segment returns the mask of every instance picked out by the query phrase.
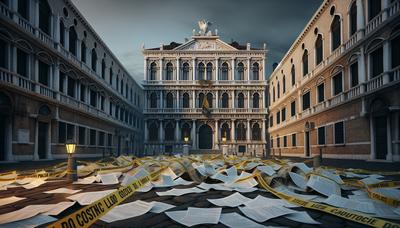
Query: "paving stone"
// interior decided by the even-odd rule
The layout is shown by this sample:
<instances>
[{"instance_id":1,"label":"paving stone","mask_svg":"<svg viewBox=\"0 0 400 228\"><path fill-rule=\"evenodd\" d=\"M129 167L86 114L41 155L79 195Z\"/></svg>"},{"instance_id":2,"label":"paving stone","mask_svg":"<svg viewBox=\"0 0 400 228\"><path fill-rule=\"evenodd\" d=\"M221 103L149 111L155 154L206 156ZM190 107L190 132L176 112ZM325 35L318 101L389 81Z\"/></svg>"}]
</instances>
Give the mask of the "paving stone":
<instances>
[{"instance_id":1,"label":"paving stone","mask_svg":"<svg viewBox=\"0 0 400 228\"><path fill-rule=\"evenodd\" d=\"M269 221L285 226L290 227L297 227L301 225L301 223L291 220L288 219L282 216L280 217L274 218Z\"/></svg>"},{"instance_id":2,"label":"paving stone","mask_svg":"<svg viewBox=\"0 0 400 228\"><path fill-rule=\"evenodd\" d=\"M325 221L329 222L330 223L339 223L341 224L345 222L344 220L336 216L328 214L324 214L324 215L320 217L320 220L324 222Z\"/></svg>"},{"instance_id":3,"label":"paving stone","mask_svg":"<svg viewBox=\"0 0 400 228\"><path fill-rule=\"evenodd\" d=\"M203 201L201 202L197 202L192 205L195 207L197 207L204 208L216 206L207 201Z\"/></svg>"},{"instance_id":4,"label":"paving stone","mask_svg":"<svg viewBox=\"0 0 400 228\"><path fill-rule=\"evenodd\" d=\"M182 196L177 196L172 199L174 202L179 203L186 203L192 201L193 201L193 197L192 197L188 195L184 195Z\"/></svg>"}]
</instances>

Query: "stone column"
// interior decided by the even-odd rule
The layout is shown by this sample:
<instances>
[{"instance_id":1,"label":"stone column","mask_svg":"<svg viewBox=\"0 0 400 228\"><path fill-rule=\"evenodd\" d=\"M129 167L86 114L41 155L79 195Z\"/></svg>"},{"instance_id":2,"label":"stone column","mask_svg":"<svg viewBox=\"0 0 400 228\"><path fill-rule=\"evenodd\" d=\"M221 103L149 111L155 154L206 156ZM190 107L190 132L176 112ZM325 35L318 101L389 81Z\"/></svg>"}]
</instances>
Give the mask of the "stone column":
<instances>
[{"instance_id":1,"label":"stone column","mask_svg":"<svg viewBox=\"0 0 400 228\"><path fill-rule=\"evenodd\" d=\"M249 110L252 106L251 105L251 92L249 91L247 91L247 107Z\"/></svg>"},{"instance_id":2,"label":"stone column","mask_svg":"<svg viewBox=\"0 0 400 228\"><path fill-rule=\"evenodd\" d=\"M144 79L145 81L148 80L148 73L147 64L148 58L144 58Z\"/></svg>"},{"instance_id":3,"label":"stone column","mask_svg":"<svg viewBox=\"0 0 400 228\"><path fill-rule=\"evenodd\" d=\"M250 58L248 58L247 61L247 80L250 80L250 73L251 69L250 64Z\"/></svg>"},{"instance_id":4,"label":"stone column","mask_svg":"<svg viewBox=\"0 0 400 228\"><path fill-rule=\"evenodd\" d=\"M400 138L399 133L400 135L400 130L395 128L394 127L395 132L394 133L394 140L396 143L392 146L394 146L393 151L393 161L399 161L400 159L399 152L400 154L400 144L399 140ZM394 115L394 126L399 126L400 116L400 112L396 112Z\"/></svg>"},{"instance_id":5,"label":"stone column","mask_svg":"<svg viewBox=\"0 0 400 228\"><path fill-rule=\"evenodd\" d=\"M250 135L251 132L250 121L251 120L247 119L247 125L246 136L248 143L251 139L251 133Z\"/></svg>"},{"instance_id":6,"label":"stone column","mask_svg":"<svg viewBox=\"0 0 400 228\"><path fill-rule=\"evenodd\" d=\"M230 128L231 132L231 142L234 143L235 141L235 120L231 120L231 130Z\"/></svg>"},{"instance_id":7,"label":"stone column","mask_svg":"<svg viewBox=\"0 0 400 228\"><path fill-rule=\"evenodd\" d=\"M181 141L180 136L180 135L179 120L177 119L174 121L176 122L175 129L175 138L176 142L177 142Z\"/></svg>"},{"instance_id":8,"label":"stone column","mask_svg":"<svg viewBox=\"0 0 400 228\"><path fill-rule=\"evenodd\" d=\"M357 12L357 30L363 30L365 27L365 20L364 5L363 7L364 1L362 0L356 0Z\"/></svg>"},{"instance_id":9,"label":"stone column","mask_svg":"<svg viewBox=\"0 0 400 228\"><path fill-rule=\"evenodd\" d=\"M218 124L218 120L215 120L215 124L214 135L214 149L219 149L219 131Z\"/></svg>"},{"instance_id":10,"label":"stone column","mask_svg":"<svg viewBox=\"0 0 400 228\"><path fill-rule=\"evenodd\" d=\"M192 94L192 107L193 109L196 108L196 93L193 89Z\"/></svg>"},{"instance_id":11,"label":"stone column","mask_svg":"<svg viewBox=\"0 0 400 228\"><path fill-rule=\"evenodd\" d=\"M386 118L387 118L387 153L386 160L391 161L393 161L392 142L391 129L392 129L391 122L391 114L389 113Z\"/></svg>"},{"instance_id":12,"label":"stone column","mask_svg":"<svg viewBox=\"0 0 400 228\"><path fill-rule=\"evenodd\" d=\"M261 135L262 133L261 138L261 140L264 142L266 142L266 133L265 129L266 131L265 124L265 120L262 120L262 130Z\"/></svg>"},{"instance_id":13,"label":"stone column","mask_svg":"<svg viewBox=\"0 0 400 228\"><path fill-rule=\"evenodd\" d=\"M39 160L38 149L38 132L39 132L38 130L39 126L38 128L39 123L37 119L34 119L35 123L35 138L34 149L33 160Z\"/></svg>"},{"instance_id":14,"label":"stone column","mask_svg":"<svg viewBox=\"0 0 400 228\"><path fill-rule=\"evenodd\" d=\"M381 1L382 5L382 8L383 12L382 16L382 20L386 20L388 17L388 13L387 9L389 5L389 0L383 0Z\"/></svg>"},{"instance_id":15,"label":"stone column","mask_svg":"<svg viewBox=\"0 0 400 228\"><path fill-rule=\"evenodd\" d=\"M180 79L180 62L178 57L176 60L176 81L179 81Z\"/></svg>"},{"instance_id":16,"label":"stone column","mask_svg":"<svg viewBox=\"0 0 400 228\"><path fill-rule=\"evenodd\" d=\"M176 100L175 98L176 102L175 107L177 109L181 108L179 107L181 106L179 100L180 102L180 95L179 97L180 93L179 91L180 90L176 91Z\"/></svg>"},{"instance_id":17,"label":"stone column","mask_svg":"<svg viewBox=\"0 0 400 228\"><path fill-rule=\"evenodd\" d=\"M69 30L66 26L65 31L65 35L64 33L65 41L65 47L64 45L65 50L69 51Z\"/></svg>"},{"instance_id":18,"label":"stone column","mask_svg":"<svg viewBox=\"0 0 400 228\"><path fill-rule=\"evenodd\" d=\"M160 120L159 124L160 122L159 131L159 142L163 142L164 140L164 133L163 124L162 120Z\"/></svg>"},{"instance_id":19,"label":"stone column","mask_svg":"<svg viewBox=\"0 0 400 228\"><path fill-rule=\"evenodd\" d=\"M34 62L34 75L33 80L37 83L35 87L35 91L36 93L40 93L39 80L39 61L36 56Z\"/></svg>"},{"instance_id":20,"label":"stone column","mask_svg":"<svg viewBox=\"0 0 400 228\"><path fill-rule=\"evenodd\" d=\"M56 99L59 100L60 100L60 95L59 90L60 92L59 83L60 77L59 73L60 75L59 67L59 63L60 62L56 61L53 68L54 69L53 78L54 76L53 83L53 88L56 92Z\"/></svg>"},{"instance_id":21,"label":"stone column","mask_svg":"<svg viewBox=\"0 0 400 228\"><path fill-rule=\"evenodd\" d=\"M384 71L383 80L383 84L385 84L389 83L390 79L389 72L391 64L390 48L390 44L388 40L385 40L383 44L383 73Z\"/></svg>"},{"instance_id":22,"label":"stone column","mask_svg":"<svg viewBox=\"0 0 400 228\"><path fill-rule=\"evenodd\" d=\"M160 81L163 80L163 60L164 59L160 58L159 63L159 72L160 70L159 75L159 79Z\"/></svg>"},{"instance_id":23,"label":"stone column","mask_svg":"<svg viewBox=\"0 0 400 228\"><path fill-rule=\"evenodd\" d=\"M194 57L192 60L192 80L195 81L196 79L196 61Z\"/></svg>"},{"instance_id":24,"label":"stone column","mask_svg":"<svg viewBox=\"0 0 400 228\"><path fill-rule=\"evenodd\" d=\"M219 69L219 58L216 58L215 61L216 64L214 65L216 66L215 69L216 69L215 72L215 79L213 80L218 81L219 79L219 72L220 74Z\"/></svg>"},{"instance_id":25,"label":"stone column","mask_svg":"<svg viewBox=\"0 0 400 228\"><path fill-rule=\"evenodd\" d=\"M192 120L191 136L192 146L195 150L196 148L196 120Z\"/></svg>"},{"instance_id":26,"label":"stone column","mask_svg":"<svg viewBox=\"0 0 400 228\"><path fill-rule=\"evenodd\" d=\"M229 80L235 80L235 60L233 57L231 60L231 79Z\"/></svg>"},{"instance_id":27,"label":"stone column","mask_svg":"<svg viewBox=\"0 0 400 228\"><path fill-rule=\"evenodd\" d=\"M219 91L216 91L215 102L214 108L217 109L219 106Z\"/></svg>"},{"instance_id":28,"label":"stone column","mask_svg":"<svg viewBox=\"0 0 400 228\"><path fill-rule=\"evenodd\" d=\"M164 108L164 91L160 91L160 104L159 108L162 109Z\"/></svg>"},{"instance_id":29,"label":"stone column","mask_svg":"<svg viewBox=\"0 0 400 228\"><path fill-rule=\"evenodd\" d=\"M77 50L76 55L77 59L81 61L82 57L81 59L81 43L82 41L78 39L77 38L76 46L77 44L76 48L76 52Z\"/></svg>"}]
</instances>

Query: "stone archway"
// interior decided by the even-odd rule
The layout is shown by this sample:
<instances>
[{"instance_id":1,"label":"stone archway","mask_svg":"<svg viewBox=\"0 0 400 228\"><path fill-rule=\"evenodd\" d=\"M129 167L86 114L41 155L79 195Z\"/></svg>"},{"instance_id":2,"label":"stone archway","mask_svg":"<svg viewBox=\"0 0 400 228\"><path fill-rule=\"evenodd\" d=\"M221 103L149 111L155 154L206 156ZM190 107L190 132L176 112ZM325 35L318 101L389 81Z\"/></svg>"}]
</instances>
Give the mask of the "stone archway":
<instances>
[{"instance_id":1,"label":"stone archway","mask_svg":"<svg viewBox=\"0 0 400 228\"><path fill-rule=\"evenodd\" d=\"M9 160L11 159L10 151L11 145L11 117L12 103L9 97L4 93L0 93L0 161Z\"/></svg>"},{"instance_id":2,"label":"stone archway","mask_svg":"<svg viewBox=\"0 0 400 228\"><path fill-rule=\"evenodd\" d=\"M199 149L212 149L213 145L213 133L212 129L209 125L203 124L199 129Z\"/></svg>"}]
</instances>

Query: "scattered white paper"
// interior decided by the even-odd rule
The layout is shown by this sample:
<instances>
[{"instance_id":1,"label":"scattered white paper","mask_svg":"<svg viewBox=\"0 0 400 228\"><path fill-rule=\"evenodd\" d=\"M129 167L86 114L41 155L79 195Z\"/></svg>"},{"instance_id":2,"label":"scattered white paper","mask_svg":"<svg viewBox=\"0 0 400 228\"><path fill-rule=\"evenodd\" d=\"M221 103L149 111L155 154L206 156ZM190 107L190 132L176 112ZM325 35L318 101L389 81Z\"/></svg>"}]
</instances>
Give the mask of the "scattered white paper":
<instances>
[{"instance_id":1,"label":"scattered white paper","mask_svg":"<svg viewBox=\"0 0 400 228\"><path fill-rule=\"evenodd\" d=\"M20 201L20 200L27 199L23 197L10 196L12 197L9 197L0 199L0 206L6 205L9 204Z\"/></svg>"},{"instance_id":2,"label":"scattered white paper","mask_svg":"<svg viewBox=\"0 0 400 228\"><path fill-rule=\"evenodd\" d=\"M202 193L208 191L195 187L191 187L193 188L177 189L176 188L163 192L156 192L157 195L162 196L166 196L168 195L173 196L180 196L185 194L196 193Z\"/></svg>"},{"instance_id":3,"label":"scattered white paper","mask_svg":"<svg viewBox=\"0 0 400 228\"><path fill-rule=\"evenodd\" d=\"M292 180L297 186L303 190L305 190L307 187L307 179L303 176L293 172L289 172L289 175Z\"/></svg>"},{"instance_id":4,"label":"scattered white paper","mask_svg":"<svg viewBox=\"0 0 400 228\"><path fill-rule=\"evenodd\" d=\"M359 180L364 183L366 185L368 185L380 183L384 181L384 180L377 179L376 177L369 177Z\"/></svg>"},{"instance_id":5,"label":"scattered white paper","mask_svg":"<svg viewBox=\"0 0 400 228\"><path fill-rule=\"evenodd\" d=\"M392 211L395 213L399 215L400 217L400 207L399 207L394 210Z\"/></svg>"},{"instance_id":6,"label":"scattered white paper","mask_svg":"<svg viewBox=\"0 0 400 228\"><path fill-rule=\"evenodd\" d=\"M150 211L154 204L150 203L144 201L138 200L133 202L124 204L117 206L107 213L107 214L99 219L103 221L109 223L116 221L122 220L139 216L144 214Z\"/></svg>"},{"instance_id":7,"label":"scattered white paper","mask_svg":"<svg viewBox=\"0 0 400 228\"><path fill-rule=\"evenodd\" d=\"M59 188L57 189L56 189L44 192L44 193L51 194L74 194L82 190L80 189L76 190L65 188Z\"/></svg>"},{"instance_id":8,"label":"scattered white paper","mask_svg":"<svg viewBox=\"0 0 400 228\"><path fill-rule=\"evenodd\" d=\"M168 216L172 219L186 226L192 226L202 224L217 224L219 221L221 213L222 208L201 208L189 207L187 211L182 211L166 212L167 216Z\"/></svg>"},{"instance_id":9,"label":"scattered white paper","mask_svg":"<svg viewBox=\"0 0 400 228\"><path fill-rule=\"evenodd\" d=\"M241 188L238 187L234 188L231 190L243 193L247 193L252 192L259 190L259 189L253 187L251 188Z\"/></svg>"},{"instance_id":10,"label":"scattered white paper","mask_svg":"<svg viewBox=\"0 0 400 228\"><path fill-rule=\"evenodd\" d=\"M32 189L37 187L46 183L47 182L43 179L36 179L32 181L28 184L23 185L22 187L24 187L26 189Z\"/></svg>"},{"instance_id":11,"label":"scattered white paper","mask_svg":"<svg viewBox=\"0 0 400 228\"><path fill-rule=\"evenodd\" d=\"M319 176L315 175L311 175L307 183L307 186L324 195L329 197L331 195L341 195L341 190L339 185L335 182L326 178Z\"/></svg>"},{"instance_id":12,"label":"scattered white paper","mask_svg":"<svg viewBox=\"0 0 400 228\"><path fill-rule=\"evenodd\" d=\"M98 178L101 180L102 184L107 185L111 185L120 183L118 179L121 174L122 173L118 172L116 173L99 174L98 173Z\"/></svg>"},{"instance_id":13,"label":"scattered white paper","mask_svg":"<svg viewBox=\"0 0 400 228\"><path fill-rule=\"evenodd\" d=\"M249 228L260 228L265 227L265 226L255 222L235 212L231 213L225 213L220 215L220 219L219 221L223 224L229 227L236 228L244 228L242 227Z\"/></svg>"},{"instance_id":14,"label":"scattered white paper","mask_svg":"<svg viewBox=\"0 0 400 228\"><path fill-rule=\"evenodd\" d=\"M266 205L271 206L279 206L279 207L283 206L289 208L298 207L297 205L293 204L281 199L269 198L259 195L255 198L242 203L246 206L250 208L254 208L265 207Z\"/></svg>"},{"instance_id":15,"label":"scattered white paper","mask_svg":"<svg viewBox=\"0 0 400 228\"><path fill-rule=\"evenodd\" d=\"M215 205L219 206L236 207L245 203L251 200L251 199L244 196L237 192L233 194L232 194L229 196L223 198L215 199L207 199L207 200Z\"/></svg>"},{"instance_id":16,"label":"scattered white paper","mask_svg":"<svg viewBox=\"0 0 400 228\"><path fill-rule=\"evenodd\" d=\"M96 176L90 176L82 179L78 179L78 181L72 183L75 184L83 184L85 185L92 184L97 180Z\"/></svg>"},{"instance_id":17,"label":"scattered white paper","mask_svg":"<svg viewBox=\"0 0 400 228\"><path fill-rule=\"evenodd\" d=\"M380 194L393 199L400 199L400 191L399 189L391 188L376 188L371 191L373 191Z\"/></svg>"},{"instance_id":18,"label":"scattered white paper","mask_svg":"<svg viewBox=\"0 0 400 228\"><path fill-rule=\"evenodd\" d=\"M239 207L240 210L248 217L258 222L264 222L270 219L297 212L297 211L292 210L285 207L279 206L265 206L264 204L264 207L254 207L256 208L246 206L244 207Z\"/></svg>"},{"instance_id":19,"label":"scattered white paper","mask_svg":"<svg viewBox=\"0 0 400 228\"><path fill-rule=\"evenodd\" d=\"M336 195L331 195L323 202L325 203L334 206L349 209L366 213L374 214L375 213L375 209L373 203L369 202L360 202L355 200L349 199Z\"/></svg>"},{"instance_id":20,"label":"scattered white paper","mask_svg":"<svg viewBox=\"0 0 400 228\"><path fill-rule=\"evenodd\" d=\"M53 205L55 206L49 210L43 214L47 215L57 215L61 213L62 212L75 204L77 202L71 202L67 201L69 202L61 202Z\"/></svg>"},{"instance_id":21,"label":"scattered white paper","mask_svg":"<svg viewBox=\"0 0 400 228\"><path fill-rule=\"evenodd\" d=\"M314 220L307 212L303 211L302 212L298 212L285 215L284 217L291 220L302 223L311 224L322 224L319 222Z\"/></svg>"},{"instance_id":22,"label":"scattered white paper","mask_svg":"<svg viewBox=\"0 0 400 228\"><path fill-rule=\"evenodd\" d=\"M250 170L256 167L262 163L256 162L251 162L247 164L244 168L244 170Z\"/></svg>"},{"instance_id":23,"label":"scattered white paper","mask_svg":"<svg viewBox=\"0 0 400 228\"><path fill-rule=\"evenodd\" d=\"M76 201L81 205L88 205L98 200L115 191L115 189L111 189L111 190L98 191L92 192L88 192L80 193L67 197L68 199Z\"/></svg>"},{"instance_id":24,"label":"scattered white paper","mask_svg":"<svg viewBox=\"0 0 400 228\"><path fill-rule=\"evenodd\" d=\"M13 228L17 227L32 228L37 227L44 224L56 221L57 219L51 216L47 215L40 214L40 215L33 216L33 217L22 220L9 223L1 225L2 228Z\"/></svg>"},{"instance_id":25,"label":"scattered white paper","mask_svg":"<svg viewBox=\"0 0 400 228\"><path fill-rule=\"evenodd\" d=\"M17 180L16 179L16 183L20 185L24 185L29 183L33 181L34 180L36 179L34 178L25 178Z\"/></svg>"},{"instance_id":26,"label":"scattered white paper","mask_svg":"<svg viewBox=\"0 0 400 228\"><path fill-rule=\"evenodd\" d=\"M286 195L292 196L298 198L308 201L316 198L320 196L316 195L300 194L299 194L289 190L286 186L279 186L275 188L275 190Z\"/></svg>"},{"instance_id":27,"label":"scattered white paper","mask_svg":"<svg viewBox=\"0 0 400 228\"><path fill-rule=\"evenodd\" d=\"M22 220L30 218L35 216L41 213L44 213L50 211L54 208L58 206L58 204L47 204L43 205L30 205L18 210L3 214L0 215L0 224L4 224Z\"/></svg>"},{"instance_id":28,"label":"scattered white paper","mask_svg":"<svg viewBox=\"0 0 400 228\"><path fill-rule=\"evenodd\" d=\"M276 173L273 167L271 166L258 166L257 169L262 172L270 176L274 175Z\"/></svg>"},{"instance_id":29,"label":"scattered white paper","mask_svg":"<svg viewBox=\"0 0 400 228\"><path fill-rule=\"evenodd\" d=\"M175 207L175 205L173 205L161 202L156 201L152 201L151 204L152 204L152 208L151 208L150 212L155 213L160 213Z\"/></svg>"},{"instance_id":30,"label":"scattered white paper","mask_svg":"<svg viewBox=\"0 0 400 228\"><path fill-rule=\"evenodd\" d=\"M331 172L327 170L320 170L320 173L319 174L323 176L327 177L327 178L332 180L339 184L343 184L344 183L340 176Z\"/></svg>"},{"instance_id":31,"label":"scattered white paper","mask_svg":"<svg viewBox=\"0 0 400 228\"><path fill-rule=\"evenodd\" d=\"M391 219L400 220L400 215L395 212L396 208L394 207L392 207L382 202L373 201L372 203L373 203L375 210L375 215L373 216L382 218Z\"/></svg>"},{"instance_id":32,"label":"scattered white paper","mask_svg":"<svg viewBox=\"0 0 400 228\"><path fill-rule=\"evenodd\" d=\"M196 186L202 189L207 190L214 189L220 191L232 191L233 189L226 186L220 183L216 184L210 184L202 182L202 183Z\"/></svg>"},{"instance_id":33,"label":"scattered white paper","mask_svg":"<svg viewBox=\"0 0 400 228\"><path fill-rule=\"evenodd\" d=\"M302 163L295 163L294 162L293 167L296 167L302 171L306 174L310 173L313 169L307 166L306 164Z\"/></svg>"}]
</instances>

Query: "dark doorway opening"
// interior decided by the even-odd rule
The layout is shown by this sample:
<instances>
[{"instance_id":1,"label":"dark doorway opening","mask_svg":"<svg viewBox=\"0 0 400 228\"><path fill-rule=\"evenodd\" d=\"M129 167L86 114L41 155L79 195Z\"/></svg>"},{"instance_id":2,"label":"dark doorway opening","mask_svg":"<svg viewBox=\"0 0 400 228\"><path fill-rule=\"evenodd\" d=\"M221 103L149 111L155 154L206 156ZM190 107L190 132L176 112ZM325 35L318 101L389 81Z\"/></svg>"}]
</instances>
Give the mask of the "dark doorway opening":
<instances>
[{"instance_id":1,"label":"dark doorway opening","mask_svg":"<svg viewBox=\"0 0 400 228\"><path fill-rule=\"evenodd\" d=\"M379 117L374 117L375 143L376 159L386 159L387 151L388 150L387 145L387 123L386 116L377 116Z\"/></svg>"},{"instance_id":2,"label":"dark doorway opening","mask_svg":"<svg viewBox=\"0 0 400 228\"><path fill-rule=\"evenodd\" d=\"M305 133L305 156L308 157L310 156L310 132L308 131L306 132Z\"/></svg>"},{"instance_id":3,"label":"dark doorway opening","mask_svg":"<svg viewBox=\"0 0 400 228\"><path fill-rule=\"evenodd\" d=\"M0 114L0 161L2 161L6 160L6 129L7 129L6 125L6 121L8 116L3 114Z\"/></svg>"},{"instance_id":4,"label":"dark doorway opening","mask_svg":"<svg viewBox=\"0 0 400 228\"><path fill-rule=\"evenodd\" d=\"M213 140L212 139L212 135L213 135L211 127L207 125L202 125L199 130L199 149L212 149Z\"/></svg>"},{"instance_id":5,"label":"dark doorway opening","mask_svg":"<svg viewBox=\"0 0 400 228\"><path fill-rule=\"evenodd\" d=\"M45 159L47 154L48 144L48 123L40 122L38 122L38 151L39 159Z\"/></svg>"}]
</instances>

